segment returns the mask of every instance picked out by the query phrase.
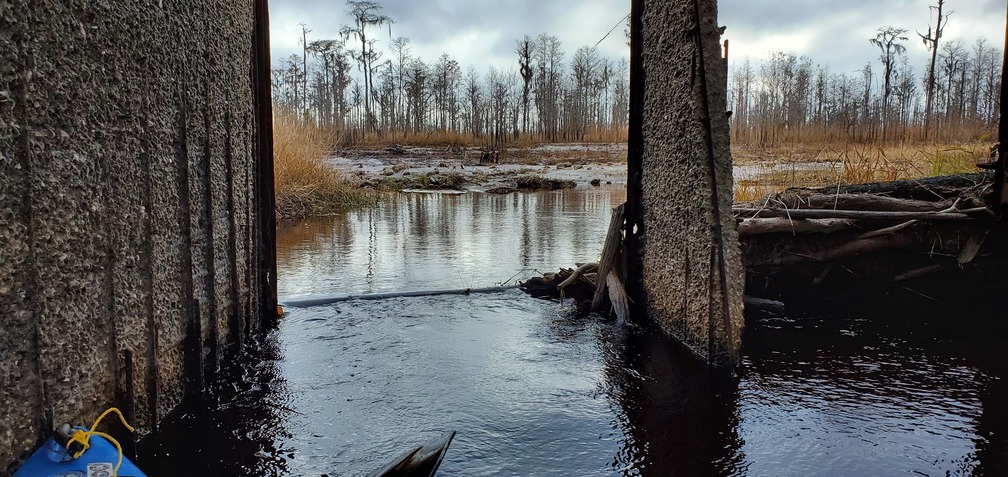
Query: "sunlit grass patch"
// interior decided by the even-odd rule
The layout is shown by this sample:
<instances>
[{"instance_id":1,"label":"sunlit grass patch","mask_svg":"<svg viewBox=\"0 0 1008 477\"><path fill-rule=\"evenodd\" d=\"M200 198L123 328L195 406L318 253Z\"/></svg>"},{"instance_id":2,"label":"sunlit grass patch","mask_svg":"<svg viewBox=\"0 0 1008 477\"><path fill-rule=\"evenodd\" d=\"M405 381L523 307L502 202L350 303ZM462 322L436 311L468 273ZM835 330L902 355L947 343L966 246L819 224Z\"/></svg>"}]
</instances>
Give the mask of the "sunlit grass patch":
<instances>
[{"instance_id":1,"label":"sunlit grass patch","mask_svg":"<svg viewBox=\"0 0 1008 477\"><path fill-rule=\"evenodd\" d=\"M274 118L274 179L277 214L279 218L285 218L332 214L351 208L370 205L378 201L376 193L362 189L357 184L347 180L335 169L325 164L324 158L330 154L340 138L334 132L321 129L312 124L298 119L294 114L278 110Z\"/></svg>"}]
</instances>

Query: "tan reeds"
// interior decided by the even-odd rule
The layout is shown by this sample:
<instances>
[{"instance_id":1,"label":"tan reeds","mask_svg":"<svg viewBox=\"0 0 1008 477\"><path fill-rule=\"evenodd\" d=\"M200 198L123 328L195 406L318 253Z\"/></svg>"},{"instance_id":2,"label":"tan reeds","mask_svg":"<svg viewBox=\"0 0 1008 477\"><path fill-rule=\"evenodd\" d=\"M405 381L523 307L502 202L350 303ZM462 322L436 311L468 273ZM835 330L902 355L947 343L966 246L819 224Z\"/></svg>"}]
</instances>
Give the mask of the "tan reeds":
<instances>
[{"instance_id":1,"label":"tan reeds","mask_svg":"<svg viewBox=\"0 0 1008 477\"><path fill-rule=\"evenodd\" d=\"M844 144L817 146L806 145L772 148L733 148L733 158L736 164L756 171L748 176L737 178L734 189L735 202L747 202L792 187L820 187L842 183L847 184L891 181L929 177L977 171L976 164L987 161L988 148L984 142L956 145L916 145Z\"/></svg>"},{"instance_id":2,"label":"tan reeds","mask_svg":"<svg viewBox=\"0 0 1008 477\"><path fill-rule=\"evenodd\" d=\"M278 218L288 218L330 214L351 208L372 204L378 199L374 192L361 189L358 185L347 180L336 170L325 163L325 158L331 154L340 137L331 132L321 129L310 123L300 120L293 114L281 110L274 115L274 163L276 208Z\"/></svg>"},{"instance_id":3,"label":"tan reeds","mask_svg":"<svg viewBox=\"0 0 1008 477\"><path fill-rule=\"evenodd\" d=\"M414 133L390 132L377 133L373 132L353 137L346 136L339 144L345 147L381 147L397 144L422 147L445 147L452 145L470 148L526 148L547 143L537 134L521 134L517 138L508 133L506 137L496 143L490 135L486 134L476 137L471 134L440 130ZM600 128L586 131L582 138L574 139L558 139L556 143L582 143L605 144L625 142L627 138L627 128Z\"/></svg>"}]
</instances>

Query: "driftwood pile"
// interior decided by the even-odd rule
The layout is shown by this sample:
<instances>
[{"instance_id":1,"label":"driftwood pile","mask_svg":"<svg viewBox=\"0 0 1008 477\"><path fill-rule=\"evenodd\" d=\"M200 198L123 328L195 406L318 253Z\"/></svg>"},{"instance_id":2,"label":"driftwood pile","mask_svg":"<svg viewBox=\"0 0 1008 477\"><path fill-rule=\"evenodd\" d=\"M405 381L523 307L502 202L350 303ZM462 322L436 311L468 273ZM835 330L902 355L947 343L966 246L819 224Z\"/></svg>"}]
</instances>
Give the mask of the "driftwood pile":
<instances>
[{"instance_id":1,"label":"driftwood pile","mask_svg":"<svg viewBox=\"0 0 1008 477\"><path fill-rule=\"evenodd\" d=\"M964 290L990 289L1004 283L1008 266L1008 230L987 205L992 189L993 174L981 173L927 179L809 189L790 189L752 202L733 205L746 273L746 297L749 304L770 300L790 302L845 298L864 295L886 296L893 291L940 302L955 301ZM576 269L566 269L524 282L521 288L536 297L573 298L584 311L613 311L625 317L627 300L622 283L622 238L623 208L615 209L600 264L582 264Z\"/></svg>"},{"instance_id":2,"label":"driftwood pile","mask_svg":"<svg viewBox=\"0 0 1008 477\"><path fill-rule=\"evenodd\" d=\"M578 264L578 268L574 269L565 268L556 273L547 273L542 277L534 277L520 284L520 288L534 297L541 298L572 298L583 312L612 312L620 321L625 320L629 312L629 305L622 274L623 238L624 204L614 209L601 256L601 260L597 263Z\"/></svg>"},{"instance_id":3,"label":"driftwood pile","mask_svg":"<svg viewBox=\"0 0 1008 477\"><path fill-rule=\"evenodd\" d=\"M900 290L938 301L945 301L943 297L935 295L967 280L986 282L997 277L1004 266L1005 230L987 204L992 188L992 175L980 173L918 180L812 189L791 189L768 196L754 203L738 204L734 207L747 277L746 294L790 301L800 299L840 298L855 293L884 293Z\"/></svg>"}]
</instances>

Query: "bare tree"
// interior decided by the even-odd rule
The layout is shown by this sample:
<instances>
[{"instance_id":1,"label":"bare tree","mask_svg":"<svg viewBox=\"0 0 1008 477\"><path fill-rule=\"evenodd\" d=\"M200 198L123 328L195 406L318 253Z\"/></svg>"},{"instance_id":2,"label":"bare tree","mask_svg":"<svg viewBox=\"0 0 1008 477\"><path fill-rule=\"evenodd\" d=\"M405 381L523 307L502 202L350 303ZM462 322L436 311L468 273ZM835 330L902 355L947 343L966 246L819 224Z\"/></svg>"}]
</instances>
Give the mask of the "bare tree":
<instances>
[{"instance_id":1,"label":"bare tree","mask_svg":"<svg viewBox=\"0 0 1008 477\"><path fill-rule=\"evenodd\" d=\"M927 36L918 32L924 44L931 52L927 81L924 120L924 137L926 140L930 132L932 109L932 104L935 82L935 68L939 44L941 38L947 23L947 18L952 12L943 13L944 0L937 0L937 5L932 5L928 8L937 15L937 24L932 32L930 24Z\"/></svg>"},{"instance_id":2,"label":"bare tree","mask_svg":"<svg viewBox=\"0 0 1008 477\"><path fill-rule=\"evenodd\" d=\"M429 70L426 64L420 58L413 58L408 65L405 78L405 82L407 98L407 114L410 118L411 124L411 129L414 134L426 129L429 110Z\"/></svg>"},{"instance_id":3,"label":"bare tree","mask_svg":"<svg viewBox=\"0 0 1008 477\"><path fill-rule=\"evenodd\" d=\"M482 134L483 130L481 126L483 119L483 92L481 84L480 75L474 67L470 66L465 78L465 92L468 108L467 114L468 122L468 130L475 138Z\"/></svg>"},{"instance_id":4,"label":"bare tree","mask_svg":"<svg viewBox=\"0 0 1008 477\"><path fill-rule=\"evenodd\" d=\"M510 94L509 79L507 74L491 66L487 78L488 104L488 113L489 129L493 146L500 147L506 139L508 130L508 119L512 98Z\"/></svg>"},{"instance_id":5,"label":"bare tree","mask_svg":"<svg viewBox=\"0 0 1008 477\"><path fill-rule=\"evenodd\" d=\"M895 63L897 57L905 52L905 46L898 42L909 40L905 33L908 30L891 26L877 28L877 34L875 38L869 39L870 43L880 48L881 52L880 59L883 66L883 73L884 81L882 107L882 132L883 140L886 138L889 113L889 99L891 91L891 80Z\"/></svg>"},{"instance_id":6,"label":"bare tree","mask_svg":"<svg viewBox=\"0 0 1008 477\"><path fill-rule=\"evenodd\" d=\"M560 118L560 102L562 93L563 71L563 66L562 62L564 54L561 41L556 36L541 34L537 38L533 52L533 56L538 74L535 79L534 88L534 99L539 118L539 126L543 138L548 141L555 141L558 137Z\"/></svg>"},{"instance_id":7,"label":"bare tree","mask_svg":"<svg viewBox=\"0 0 1008 477\"><path fill-rule=\"evenodd\" d=\"M628 124L629 102L629 89L628 85L629 75L629 66L628 62L625 58L620 61L613 86L613 92L612 111L610 123L610 127L625 133Z\"/></svg>"},{"instance_id":8,"label":"bare tree","mask_svg":"<svg viewBox=\"0 0 1008 477\"><path fill-rule=\"evenodd\" d=\"M750 59L747 57L740 67L737 65L733 67L730 92L732 96L733 112L731 117L732 125L731 131L735 140L737 141L748 137L749 127L749 115L752 98L753 86L755 74Z\"/></svg>"},{"instance_id":9,"label":"bare tree","mask_svg":"<svg viewBox=\"0 0 1008 477\"><path fill-rule=\"evenodd\" d=\"M393 119L394 127L405 133L408 119L404 111L406 107L405 100L405 89L404 82L407 66L411 58L410 39L403 37L396 37L391 44L391 49L395 66L395 84L393 112Z\"/></svg>"},{"instance_id":10,"label":"bare tree","mask_svg":"<svg viewBox=\"0 0 1008 477\"><path fill-rule=\"evenodd\" d=\"M861 71L863 91L861 109L858 120L861 124L868 126L867 134L863 137L871 137L873 131L871 117L871 95L873 79L873 73L869 62Z\"/></svg>"},{"instance_id":11,"label":"bare tree","mask_svg":"<svg viewBox=\"0 0 1008 477\"><path fill-rule=\"evenodd\" d=\"M593 47L584 46L575 51L571 64L571 71L570 109L568 113L570 137L580 141L584 140L587 129L591 127L594 114L591 110L593 105L592 101L597 83L596 78L596 70L599 60L597 50Z\"/></svg>"},{"instance_id":12,"label":"bare tree","mask_svg":"<svg viewBox=\"0 0 1008 477\"><path fill-rule=\"evenodd\" d=\"M962 102L960 95L962 81L960 79L960 70L964 70L967 57L961 41L957 39L946 43L939 52L939 58L942 68L941 72L944 77L943 93L945 125L946 127L957 124L961 120Z\"/></svg>"},{"instance_id":13,"label":"bare tree","mask_svg":"<svg viewBox=\"0 0 1008 477\"><path fill-rule=\"evenodd\" d=\"M902 137L906 138L908 134L908 127L912 120L915 99L917 98L917 87L913 69L904 56L899 69L894 73L895 81L895 90L894 94L897 102L896 115L896 125L902 129Z\"/></svg>"},{"instance_id":14,"label":"bare tree","mask_svg":"<svg viewBox=\"0 0 1008 477\"><path fill-rule=\"evenodd\" d=\"M527 133L529 128L529 117L528 113L529 107L529 96L533 74L531 66L531 57L533 46L533 40L529 35L525 35L522 40L517 41L517 45L516 52L519 57L520 74L523 82L522 99L522 131Z\"/></svg>"},{"instance_id":15,"label":"bare tree","mask_svg":"<svg viewBox=\"0 0 1008 477\"><path fill-rule=\"evenodd\" d=\"M979 37L974 44L973 53L974 55L971 60L971 78L969 86L969 96L967 104L969 108L968 115L971 121L979 123L981 120L981 94L984 72L984 65L989 48L985 39Z\"/></svg>"},{"instance_id":16,"label":"bare tree","mask_svg":"<svg viewBox=\"0 0 1008 477\"><path fill-rule=\"evenodd\" d=\"M445 131L454 131L456 124L457 91L461 78L461 69L458 62L445 53L440 56L438 60L431 68L431 75L433 80L431 84L431 92L434 98L434 104L436 111L436 119L435 128Z\"/></svg>"},{"instance_id":17,"label":"bare tree","mask_svg":"<svg viewBox=\"0 0 1008 477\"><path fill-rule=\"evenodd\" d=\"M346 4L348 8L347 13L354 21L353 26L343 26L340 31L340 35L346 40L352 37L358 39L361 43L361 50L354 57L358 61L364 76L364 101L365 127L369 129L373 127L370 93L373 88L372 74L373 68L373 61L380 56L373 49L373 42L367 39L367 27L391 24L393 20L388 16L379 14L382 8L377 2L365 0L347 0Z\"/></svg>"},{"instance_id":18,"label":"bare tree","mask_svg":"<svg viewBox=\"0 0 1008 477\"><path fill-rule=\"evenodd\" d=\"M319 85L316 97L316 109L319 120L322 124L332 125L344 118L346 110L345 93L350 82L349 73L350 65L347 59L343 42L339 40L317 40L310 43L308 49L321 63L321 69L318 73Z\"/></svg>"},{"instance_id":19,"label":"bare tree","mask_svg":"<svg viewBox=\"0 0 1008 477\"><path fill-rule=\"evenodd\" d=\"M302 65L302 91L307 92L308 76L307 64L308 50L309 46L307 40L307 33L311 31L307 28L306 24L302 23L300 25L302 29L302 37L301 42L303 46ZM298 109L307 109L307 101Z\"/></svg>"}]
</instances>

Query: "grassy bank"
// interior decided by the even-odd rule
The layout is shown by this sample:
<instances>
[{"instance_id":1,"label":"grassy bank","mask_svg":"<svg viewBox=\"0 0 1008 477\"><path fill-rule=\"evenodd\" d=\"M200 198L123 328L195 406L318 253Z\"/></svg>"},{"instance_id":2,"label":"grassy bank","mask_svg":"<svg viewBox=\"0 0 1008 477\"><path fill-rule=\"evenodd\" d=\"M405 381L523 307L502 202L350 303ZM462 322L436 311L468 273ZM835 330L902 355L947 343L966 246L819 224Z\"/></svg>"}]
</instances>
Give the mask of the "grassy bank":
<instances>
[{"instance_id":1,"label":"grassy bank","mask_svg":"<svg viewBox=\"0 0 1008 477\"><path fill-rule=\"evenodd\" d=\"M343 177L339 172L325 164L324 158L332 153L340 138L331 132L318 128L311 124L299 121L294 115L279 111L274 118L274 162L276 210L279 219L332 214L352 208L375 204L378 198L377 193L360 188L358 184Z\"/></svg>"}]
</instances>

